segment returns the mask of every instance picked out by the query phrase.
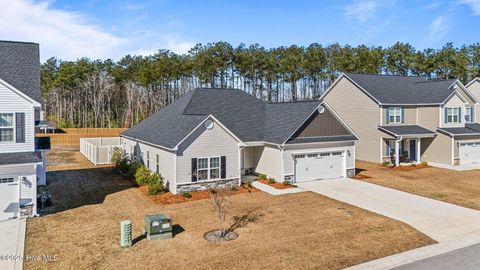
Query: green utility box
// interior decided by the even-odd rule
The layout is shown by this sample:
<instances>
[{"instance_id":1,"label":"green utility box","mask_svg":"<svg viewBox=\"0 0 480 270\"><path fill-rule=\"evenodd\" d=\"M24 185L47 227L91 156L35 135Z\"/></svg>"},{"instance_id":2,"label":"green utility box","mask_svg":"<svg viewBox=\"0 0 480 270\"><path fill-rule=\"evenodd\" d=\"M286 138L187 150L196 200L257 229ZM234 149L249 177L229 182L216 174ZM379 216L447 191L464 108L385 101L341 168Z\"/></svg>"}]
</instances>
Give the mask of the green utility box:
<instances>
[{"instance_id":1,"label":"green utility box","mask_svg":"<svg viewBox=\"0 0 480 270\"><path fill-rule=\"evenodd\" d=\"M132 224L130 220L123 220L125 221L121 221L120 225L121 235L120 243L122 247L130 247L132 244Z\"/></svg>"},{"instance_id":2,"label":"green utility box","mask_svg":"<svg viewBox=\"0 0 480 270\"><path fill-rule=\"evenodd\" d=\"M164 214L155 214L153 215L147 215L144 220L145 222L144 228L144 232L146 235L148 240L165 239L172 238L172 220L168 215Z\"/></svg>"}]
</instances>

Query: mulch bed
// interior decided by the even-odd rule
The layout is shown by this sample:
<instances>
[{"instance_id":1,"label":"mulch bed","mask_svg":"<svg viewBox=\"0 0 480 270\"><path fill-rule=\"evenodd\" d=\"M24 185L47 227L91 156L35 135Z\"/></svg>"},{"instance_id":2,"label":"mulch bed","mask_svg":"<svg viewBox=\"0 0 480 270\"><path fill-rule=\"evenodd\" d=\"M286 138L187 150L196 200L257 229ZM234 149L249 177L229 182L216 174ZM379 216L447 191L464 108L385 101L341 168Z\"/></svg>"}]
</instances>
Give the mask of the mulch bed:
<instances>
[{"instance_id":1,"label":"mulch bed","mask_svg":"<svg viewBox=\"0 0 480 270\"><path fill-rule=\"evenodd\" d=\"M392 170L401 171L410 171L417 170L421 169L428 168L428 165L411 165L409 166L398 166L389 168Z\"/></svg>"},{"instance_id":2,"label":"mulch bed","mask_svg":"<svg viewBox=\"0 0 480 270\"><path fill-rule=\"evenodd\" d=\"M175 195L169 192L166 192L162 194L152 195L148 195L148 187L145 185L137 188L153 201L157 204L173 204L186 202L198 200L209 199L210 197L208 190L194 191L188 193L192 196L188 198L179 193ZM247 193L258 192L259 190L253 187L249 187L245 184L239 187L232 191L232 195Z\"/></svg>"},{"instance_id":3,"label":"mulch bed","mask_svg":"<svg viewBox=\"0 0 480 270\"><path fill-rule=\"evenodd\" d=\"M222 242L234 240L238 238L238 234L233 231L227 231L224 236L221 236L220 232L219 230L216 230L208 232L204 235L204 237L207 241L214 242Z\"/></svg>"},{"instance_id":4,"label":"mulch bed","mask_svg":"<svg viewBox=\"0 0 480 270\"><path fill-rule=\"evenodd\" d=\"M371 177L360 173L356 175L350 178L355 179L356 179L358 180L371 178Z\"/></svg>"},{"instance_id":5,"label":"mulch bed","mask_svg":"<svg viewBox=\"0 0 480 270\"><path fill-rule=\"evenodd\" d=\"M285 185L282 183L274 182L276 183L269 183L269 180L256 180L259 182L263 184L271 186L277 189L284 189L297 187L294 185L290 185L292 184Z\"/></svg>"}]
</instances>

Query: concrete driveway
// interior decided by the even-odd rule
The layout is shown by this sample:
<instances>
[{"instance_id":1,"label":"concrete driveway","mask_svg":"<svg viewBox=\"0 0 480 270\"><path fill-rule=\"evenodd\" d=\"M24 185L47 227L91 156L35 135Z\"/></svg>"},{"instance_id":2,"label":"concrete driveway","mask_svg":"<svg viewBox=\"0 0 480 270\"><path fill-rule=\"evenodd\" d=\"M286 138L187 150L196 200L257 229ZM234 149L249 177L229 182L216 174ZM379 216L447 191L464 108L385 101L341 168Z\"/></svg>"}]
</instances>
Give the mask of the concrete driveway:
<instances>
[{"instance_id":1,"label":"concrete driveway","mask_svg":"<svg viewBox=\"0 0 480 270\"><path fill-rule=\"evenodd\" d=\"M406 223L429 236L433 239L439 242L458 239L465 235L480 232L480 211L470 209L396 190L352 179L334 179L300 183L296 183L297 186L316 193L389 217Z\"/></svg>"},{"instance_id":2,"label":"concrete driveway","mask_svg":"<svg viewBox=\"0 0 480 270\"><path fill-rule=\"evenodd\" d=\"M5 270L19 270L23 269L23 265L24 245L25 241L26 219L14 219L12 220L4 221L0 221L0 256L4 256L0 258L0 269Z\"/></svg>"}]
</instances>

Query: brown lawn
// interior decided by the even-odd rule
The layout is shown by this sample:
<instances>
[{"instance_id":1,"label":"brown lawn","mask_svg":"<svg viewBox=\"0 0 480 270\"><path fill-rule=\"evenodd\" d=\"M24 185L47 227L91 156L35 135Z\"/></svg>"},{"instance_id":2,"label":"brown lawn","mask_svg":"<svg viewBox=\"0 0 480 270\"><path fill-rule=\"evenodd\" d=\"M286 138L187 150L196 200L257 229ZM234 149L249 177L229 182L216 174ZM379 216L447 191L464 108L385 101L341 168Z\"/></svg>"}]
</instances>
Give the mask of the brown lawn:
<instances>
[{"instance_id":1,"label":"brown lawn","mask_svg":"<svg viewBox=\"0 0 480 270\"><path fill-rule=\"evenodd\" d=\"M114 173L111 168L89 168L81 170L69 170L49 172L49 189L53 196L55 207L52 214L28 220L25 255L58 255L58 260L53 262L25 261L25 269L145 269L149 268L180 269L338 269L388 255L435 243L431 239L405 224L313 193L301 193L278 196L271 196L261 191L236 195L231 198L231 220L242 220L234 230L240 235L236 240L224 243L209 243L202 237L206 232L217 228L212 205L208 199L169 205L159 205L154 203L137 188L132 187L130 183ZM148 241L141 236L144 214L164 212L172 216L175 227L175 238L168 240ZM119 222L125 219L132 219L135 244L130 248L120 248L119 243Z\"/></svg>"},{"instance_id":2,"label":"brown lawn","mask_svg":"<svg viewBox=\"0 0 480 270\"><path fill-rule=\"evenodd\" d=\"M360 180L392 188L447 202L475 209L480 210L480 170L464 171L463 172L430 167L418 169L412 169L407 167L392 169L384 167L378 164L362 161L356 161L356 167L361 170L360 175L371 177L359 179Z\"/></svg>"}]
</instances>

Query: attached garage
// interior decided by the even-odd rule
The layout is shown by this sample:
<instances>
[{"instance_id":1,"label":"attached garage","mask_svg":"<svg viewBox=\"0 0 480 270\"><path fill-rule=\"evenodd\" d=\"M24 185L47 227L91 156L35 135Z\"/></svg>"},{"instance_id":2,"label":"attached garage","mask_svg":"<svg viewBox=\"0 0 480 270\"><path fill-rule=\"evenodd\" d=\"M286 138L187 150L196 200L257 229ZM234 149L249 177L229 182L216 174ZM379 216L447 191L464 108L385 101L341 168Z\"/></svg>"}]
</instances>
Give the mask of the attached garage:
<instances>
[{"instance_id":1,"label":"attached garage","mask_svg":"<svg viewBox=\"0 0 480 270\"><path fill-rule=\"evenodd\" d=\"M13 218L18 217L19 213L19 196L20 192L18 180L18 177L14 176L0 176L0 220L10 219Z\"/></svg>"},{"instance_id":2,"label":"attached garage","mask_svg":"<svg viewBox=\"0 0 480 270\"><path fill-rule=\"evenodd\" d=\"M459 152L460 164L467 164L480 163L480 141L476 141L472 142L468 141L470 142L461 142L459 148Z\"/></svg>"},{"instance_id":3,"label":"attached garage","mask_svg":"<svg viewBox=\"0 0 480 270\"><path fill-rule=\"evenodd\" d=\"M344 178L346 173L346 165L345 151L337 151L333 152L325 152L302 154L298 154L294 156L295 168L295 176L296 182L302 182L338 178Z\"/></svg>"}]
</instances>

